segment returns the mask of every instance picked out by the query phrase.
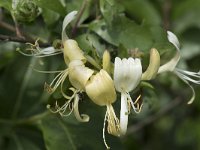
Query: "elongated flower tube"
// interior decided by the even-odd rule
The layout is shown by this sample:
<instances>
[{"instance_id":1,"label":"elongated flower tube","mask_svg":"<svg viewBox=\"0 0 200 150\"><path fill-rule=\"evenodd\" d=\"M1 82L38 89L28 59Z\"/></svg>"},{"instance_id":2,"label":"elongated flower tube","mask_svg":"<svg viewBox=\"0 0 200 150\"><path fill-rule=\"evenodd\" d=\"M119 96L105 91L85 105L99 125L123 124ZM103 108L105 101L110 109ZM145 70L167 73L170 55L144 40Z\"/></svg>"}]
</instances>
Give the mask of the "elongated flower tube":
<instances>
[{"instance_id":1,"label":"elongated flower tube","mask_svg":"<svg viewBox=\"0 0 200 150\"><path fill-rule=\"evenodd\" d=\"M195 97L195 93L194 89L190 84L189 82L191 82L199 85L200 83L200 72L193 72L184 70L177 68L176 67L179 61L181 56L180 51L180 46L178 38L177 39L176 35L169 31L167 31L167 35L169 42L173 44L176 48L177 51L176 52L175 56L169 61L165 64L163 65L159 68L158 73L162 73L168 71L175 73L178 77L182 80L191 88L192 92L192 96L188 102L188 104L190 104L194 101Z\"/></svg>"},{"instance_id":2,"label":"elongated flower tube","mask_svg":"<svg viewBox=\"0 0 200 150\"><path fill-rule=\"evenodd\" d=\"M158 51L156 50L158 49L152 48L150 51L150 59L148 68L146 70L142 75L142 80L150 80L155 78L158 72L160 65L160 56Z\"/></svg>"},{"instance_id":3,"label":"elongated flower tube","mask_svg":"<svg viewBox=\"0 0 200 150\"><path fill-rule=\"evenodd\" d=\"M113 81L109 75L106 71L102 69L102 70L95 75L93 75L86 85L85 90L86 88L86 92L90 99L96 104L100 106L106 106L107 108L104 121L103 134L103 136L104 142L107 148L109 149L108 145L106 144L105 137L105 124L107 120L108 125L107 127L108 133L113 134L111 135L119 136L120 134L119 120L118 119L116 116L113 108L112 105L116 100L116 94Z\"/></svg>"},{"instance_id":4,"label":"elongated flower tube","mask_svg":"<svg viewBox=\"0 0 200 150\"><path fill-rule=\"evenodd\" d=\"M140 109L135 107L133 102L129 94L129 92L136 88L137 86L140 82L142 74L142 69L141 60L138 58L127 58L129 59L123 58L121 61L121 59L117 57L115 58L114 67L114 82L116 90L121 93L121 102L120 119L120 123L121 133L122 135L126 133L127 129L128 119L128 113L129 111L128 106L130 106L131 105L135 112L138 113L139 113Z\"/></svg>"},{"instance_id":5,"label":"elongated flower tube","mask_svg":"<svg viewBox=\"0 0 200 150\"><path fill-rule=\"evenodd\" d=\"M106 49L103 54L103 58L102 65L104 70L107 71L108 74L112 73L111 72L111 59L110 54Z\"/></svg>"},{"instance_id":6,"label":"elongated flower tube","mask_svg":"<svg viewBox=\"0 0 200 150\"><path fill-rule=\"evenodd\" d=\"M67 40L63 43L64 45L64 52L63 50L64 55L64 59L66 64L69 64L71 61L76 60L80 60L84 62L84 63L86 62L86 58L84 56L83 51L79 48L78 44L75 40L69 39Z\"/></svg>"}]
</instances>

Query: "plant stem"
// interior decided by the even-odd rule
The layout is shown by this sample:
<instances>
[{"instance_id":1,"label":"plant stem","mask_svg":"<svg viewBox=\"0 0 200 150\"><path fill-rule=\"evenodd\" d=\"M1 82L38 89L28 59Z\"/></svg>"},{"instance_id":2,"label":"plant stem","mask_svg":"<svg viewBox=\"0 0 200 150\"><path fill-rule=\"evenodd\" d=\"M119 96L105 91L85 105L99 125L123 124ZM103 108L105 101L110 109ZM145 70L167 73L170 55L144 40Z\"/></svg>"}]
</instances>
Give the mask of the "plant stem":
<instances>
[{"instance_id":1,"label":"plant stem","mask_svg":"<svg viewBox=\"0 0 200 150\"><path fill-rule=\"evenodd\" d=\"M34 44L36 42L33 40L29 40L22 38L18 37L14 37L6 35L4 35L0 34L0 41L12 42L25 43L30 43ZM40 47L47 47L51 45L48 43L43 43L39 42Z\"/></svg>"},{"instance_id":2,"label":"plant stem","mask_svg":"<svg viewBox=\"0 0 200 150\"><path fill-rule=\"evenodd\" d=\"M76 33L77 29L77 27L82 16L84 12L88 2L88 0L84 0L82 4L79 12L78 13L77 19L71 33L71 35L73 38Z\"/></svg>"},{"instance_id":3,"label":"plant stem","mask_svg":"<svg viewBox=\"0 0 200 150\"><path fill-rule=\"evenodd\" d=\"M46 111L42 113L31 117L29 118L19 120L15 123L19 125L20 124L31 124L36 123L41 120L45 117L51 114L50 111Z\"/></svg>"}]
</instances>

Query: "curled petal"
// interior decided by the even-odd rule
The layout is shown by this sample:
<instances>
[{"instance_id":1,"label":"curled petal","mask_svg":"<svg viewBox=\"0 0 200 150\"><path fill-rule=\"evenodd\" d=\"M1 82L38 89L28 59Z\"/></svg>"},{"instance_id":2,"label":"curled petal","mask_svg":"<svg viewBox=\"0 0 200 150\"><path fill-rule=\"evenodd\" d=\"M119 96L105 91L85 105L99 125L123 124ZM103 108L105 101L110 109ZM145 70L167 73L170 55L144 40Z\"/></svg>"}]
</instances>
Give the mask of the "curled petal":
<instances>
[{"instance_id":1,"label":"curled petal","mask_svg":"<svg viewBox=\"0 0 200 150\"><path fill-rule=\"evenodd\" d=\"M80 95L76 94L74 100L74 106L73 104L74 110L74 114L77 120L81 122L88 122L89 120L89 116L85 114L82 114L80 115L78 107L78 105L80 98L79 100L79 96Z\"/></svg>"},{"instance_id":2,"label":"curled petal","mask_svg":"<svg viewBox=\"0 0 200 150\"><path fill-rule=\"evenodd\" d=\"M69 65L69 79L72 85L76 88L80 90L85 90L85 86L88 81L92 75L93 75L94 71L90 69L89 68L84 66L83 62L80 60L76 60L72 61Z\"/></svg>"},{"instance_id":3,"label":"curled petal","mask_svg":"<svg viewBox=\"0 0 200 150\"><path fill-rule=\"evenodd\" d=\"M170 42L175 46L178 51L180 50L180 44L178 39L176 35L170 31L167 31L167 37L169 41Z\"/></svg>"},{"instance_id":4,"label":"curled petal","mask_svg":"<svg viewBox=\"0 0 200 150\"><path fill-rule=\"evenodd\" d=\"M167 71L174 71L175 68L180 58L180 46L178 38L177 39L176 35L169 31L167 31L168 37L169 42L173 44L176 48L177 51L176 52L175 56L169 61L163 65L159 68L158 73L161 73Z\"/></svg>"},{"instance_id":5,"label":"curled petal","mask_svg":"<svg viewBox=\"0 0 200 150\"><path fill-rule=\"evenodd\" d=\"M62 40L63 42L67 40L68 39L69 39L67 35L65 30L69 23L75 19L78 12L77 11L73 11L71 12L65 16L63 23L62 30Z\"/></svg>"}]
</instances>

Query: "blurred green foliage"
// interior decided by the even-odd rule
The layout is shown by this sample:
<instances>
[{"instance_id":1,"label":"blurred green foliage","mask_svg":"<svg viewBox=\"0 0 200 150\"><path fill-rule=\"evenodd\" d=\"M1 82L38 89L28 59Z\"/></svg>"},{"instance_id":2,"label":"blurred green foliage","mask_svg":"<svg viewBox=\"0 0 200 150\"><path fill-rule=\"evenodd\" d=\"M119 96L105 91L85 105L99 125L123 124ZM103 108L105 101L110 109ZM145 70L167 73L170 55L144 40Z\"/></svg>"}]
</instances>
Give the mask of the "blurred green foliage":
<instances>
[{"instance_id":1,"label":"blurred green foliage","mask_svg":"<svg viewBox=\"0 0 200 150\"><path fill-rule=\"evenodd\" d=\"M13 21L13 18L17 19L12 6L12 0L0 0L0 36L5 35L15 37L16 35L14 30L17 23L25 38L38 39L44 43L53 43L54 40L61 38L62 21L65 15L73 10L84 10L82 15L77 25L77 29L74 32L75 21L67 31L69 36L77 40L81 48L88 54L94 56L94 49L101 58L104 49L108 49L112 55L113 60L115 56L128 57L128 53L127 49L133 49L137 48L144 53L143 62L143 68L147 67L150 48L154 47L158 49L161 55L162 63L166 62L174 51L173 46L167 41L166 34L166 30L170 30L176 33L180 40L182 57L179 65L183 68L194 71L198 71L199 67L200 49L200 20L198 19L200 15L200 0L128 0L88 0L85 2L82 0L32 0L36 6L40 9L39 14L32 14L35 18L23 18L23 23L19 20ZM27 45L18 42L4 41L0 41L0 149L3 150L71 150L105 149L102 138L102 134L103 120L105 109L97 106L91 102L87 96L83 94L83 100L80 104L80 111L88 114L92 117L89 123L78 123L73 115L66 117L61 117L55 114L50 113L46 108L47 103L55 103L55 100L64 101L64 98L60 97L58 92L52 95L43 90L43 86L45 82L49 83L56 74L45 74L34 71L32 67L42 70L56 70L65 69L65 67L62 55L44 58L25 57L17 52L15 48L26 49ZM200 96L200 87L195 86L196 94L196 100L192 105L187 105L187 101L190 97L191 92L183 82L175 76L168 73L160 75L148 85L144 84L140 91L131 94L135 99L140 92L143 98L144 106L142 112L137 115L132 112L129 119L128 134L120 139L106 134L106 139L112 149L119 150L123 149L154 150L160 149L165 150L171 149L182 150L195 150L200 149L200 128L199 124L200 106L199 102ZM114 105L119 116L119 99ZM30 13L39 13L30 10Z\"/></svg>"}]
</instances>

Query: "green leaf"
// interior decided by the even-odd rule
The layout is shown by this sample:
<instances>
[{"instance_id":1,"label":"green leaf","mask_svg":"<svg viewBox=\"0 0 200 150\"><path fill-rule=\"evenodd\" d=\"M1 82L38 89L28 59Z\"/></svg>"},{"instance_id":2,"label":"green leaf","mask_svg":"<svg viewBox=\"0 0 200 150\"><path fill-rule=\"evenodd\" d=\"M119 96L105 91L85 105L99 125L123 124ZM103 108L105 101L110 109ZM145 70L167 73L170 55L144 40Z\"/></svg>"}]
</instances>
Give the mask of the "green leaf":
<instances>
[{"instance_id":1,"label":"green leaf","mask_svg":"<svg viewBox=\"0 0 200 150\"><path fill-rule=\"evenodd\" d=\"M89 53L93 51L94 50L96 50L100 57L101 56L102 56L105 49L105 45L101 44L100 41L99 37L95 34L87 33L89 34L83 34L77 37L76 39L79 44L79 45L83 50L84 51L87 53Z\"/></svg>"},{"instance_id":2,"label":"green leaf","mask_svg":"<svg viewBox=\"0 0 200 150\"><path fill-rule=\"evenodd\" d=\"M26 149L31 150L42 150L40 147L35 144L32 140L22 136L16 135L18 134L13 134L12 137L12 139L9 144L8 149L9 150L15 150L13 149L18 150L28 150Z\"/></svg>"},{"instance_id":3,"label":"green leaf","mask_svg":"<svg viewBox=\"0 0 200 150\"><path fill-rule=\"evenodd\" d=\"M59 14L54 11L51 11L53 10L43 8L42 15L46 24L49 26L53 25L54 24L59 20L60 16Z\"/></svg>"},{"instance_id":4,"label":"green leaf","mask_svg":"<svg viewBox=\"0 0 200 150\"><path fill-rule=\"evenodd\" d=\"M149 29L145 27L137 25L134 21L130 20L124 16L119 16L119 17L115 19L112 25L112 28L109 27L104 20L102 20L95 22L90 26L91 30L95 32L106 41L115 46L119 46L119 44L124 44L122 45L128 49L140 48L138 49L145 51L149 50L153 44L153 38Z\"/></svg>"},{"instance_id":5,"label":"green leaf","mask_svg":"<svg viewBox=\"0 0 200 150\"><path fill-rule=\"evenodd\" d=\"M62 16L65 16L66 12L65 8L64 7L60 1L61 0L51 0L51 2L48 1L50 0L35 0L35 1L39 7L47 9L49 9L58 13Z\"/></svg>"},{"instance_id":6,"label":"green leaf","mask_svg":"<svg viewBox=\"0 0 200 150\"><path fill-rule=\"evenodd\" d=\"M119 2L124 6L125 10L128 15L129 16L133 19L140 22L140 23L144 22L145 24L152 25L161 25L161 17L158 12L151 3L150 1L144 0L124 0Z\"/></svg>"},{"instance_id":7,"label":"green leaf","mask_svg":"<svg viewBox=\"0 0 200 150\"><path fill-rule=\"evenodd\" d=\"M116 15L117 15L122 12L123 12L124 8L118 3L114 0L100 0L100 9L103 16L107 23L113 22L112 21Z\"/></svg>"},{"instance_id":8,"label":"green leaf","mask_svg":"<svg viewBox=\"0 0 200 150\"><path fill-rule=\"evenodd\" d=\"M58 118L52 116L49 118L44 119L41 123L41 129L43 133L44 138L46 145L47 150L57 150L59 146L59 150L64 150L68 149L71 150L75 150L77 149L76 145L73 140L72 137L71 133L70 133L68 128L66 124L62 123L64 122Z\"/></svg>"},{"instance_id":9,"label":"green leaf","mask_svg":"<svg viewBox=\"0 0 200 150\"><path fill-rule=\"evenodd\" d=\"M176 33L180 33L179 34L183 32L189 28L195 27L200 28L200 20L196 18L199 18L200 10L200 1L198 0L186 0L181 3L176 4L172 10L172 19L174 26L175 24L175 29Z\"/></svg>"},{"instance_id":10,"label":"green leaf","mask_svg":"<svg viewBox=\"0 0 200 150\"><path fill-rule=\"evenodd\" d=\"M0 7L3 7L10 11L12 10L12 0L1 0L0 3Z\"/></svg>"}]
</instances>

